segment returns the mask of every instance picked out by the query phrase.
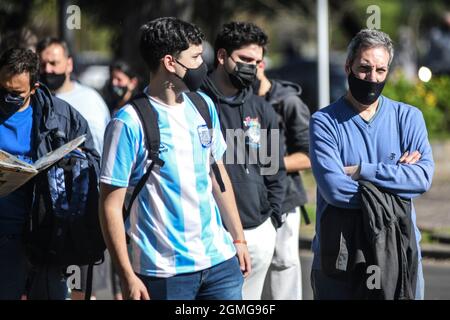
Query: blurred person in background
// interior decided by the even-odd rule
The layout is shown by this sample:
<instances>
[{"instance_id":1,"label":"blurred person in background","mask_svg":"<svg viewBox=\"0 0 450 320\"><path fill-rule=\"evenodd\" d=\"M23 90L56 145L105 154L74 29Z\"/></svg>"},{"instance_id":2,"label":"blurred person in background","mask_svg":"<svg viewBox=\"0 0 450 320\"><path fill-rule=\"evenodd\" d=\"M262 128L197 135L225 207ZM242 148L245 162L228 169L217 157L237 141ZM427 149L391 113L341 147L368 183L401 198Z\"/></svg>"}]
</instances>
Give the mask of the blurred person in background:
<instances>
[{"instance_id":1,"label":"blurred person in background","mask_svg":"<svg viewBox=\"0 0 450 320\"><path fill-rule=\"evenodd\" d=\"M37 45L37 53L39 54L41 66L40 73L40 81L48 87L53 94L71 104L88 122L91 132L93 136L96 149L102 155L103 143L103 135L110 118L108 107L98 92L71 79L71 75L73 71L73 60L65 42L55 38L48 37L41 40Z\"/></svg>"},{"instance_id":2,"label":"blurred person in background","mask_svg":"<svg viewBox=\"0 0 450 320\"><path fill-rule=\"evenodd\" d=\"M103 138L106 127L110 119L109 109L98 92L71 79L73 68L73 61L67 45L64 41L55 38L47 37L39 41L36 48L40 58L40 81L49 88L52 93L57 97L67 102L81 114L86 120L93 138L96 151L101 155L103 148ZM72 299L84 299L87 271L87 267L82 267L82 291L72 290ZM100 267L96 265L94 272L98 268L105 268L103 262ZM95 293L95 282L93 288Z\"/></svg>"},{"instance_id":3,"label":"blurred person in background","mask_svg":"<svg viewBox=\"0 0 450 320\"><path fill-rule=\"evenodd\" d=\"M0 34L0 54L1 54L9 49L14 48L23 48L32 50L34 53L36 50L36 45L38 41L37 37L30 29L26 28L21 28L23 29L8 32L4 34Z\"/></svg>"},{"instance_id":4,"label":"blurred person in background","mask_svg":"<svg viewBox=\"0 0 450 320\"><path fill-rule=\"evenodd\" d=\"M111 116L112 116L134 96L139 91L139 79L137 74L127 62L121 60L117 60L110 65L110 79L103 89L102 92L106 102L110 110Z\"/></svg>"},{"instance_id":5,"label":"blurred person in background","mask_svg":"<svg viewBox=\"0 0 450 320\"><path fill-rule=\"evenodd\" d=\"M254 92L271 104L277 113L280 131L281 142L284 146L286 151L284 158L287 174L287 184L286 195L283 202L282 210L285 222L281 227L276 230L276 239L274 255L266 277L262 296L263 300L302 300L302 286L301 269L299 253L299 233L301 217L300 210L305 210L304 206L307 201L307 195L299 171L311 168L309 157L309 127L310 113L308 107L300 97L302 91L299 85L288 81L269 79L265 73L266 64L264 60L257 65L257 78L253 85Z\"/></svg>"},{"instance_id":6,"label":"blurred person in background","mask_svg":"<svg viewBox=\"0 0 450 320\"><path fill-rule=\"evenodd\" d=\"M450 11L446 11L442 14L439 25L431 28L428 36L429 46L429 50L424 60L425 65L429 67L434 74L445 74L450 75Z\"/></svg>"}]
</instances>

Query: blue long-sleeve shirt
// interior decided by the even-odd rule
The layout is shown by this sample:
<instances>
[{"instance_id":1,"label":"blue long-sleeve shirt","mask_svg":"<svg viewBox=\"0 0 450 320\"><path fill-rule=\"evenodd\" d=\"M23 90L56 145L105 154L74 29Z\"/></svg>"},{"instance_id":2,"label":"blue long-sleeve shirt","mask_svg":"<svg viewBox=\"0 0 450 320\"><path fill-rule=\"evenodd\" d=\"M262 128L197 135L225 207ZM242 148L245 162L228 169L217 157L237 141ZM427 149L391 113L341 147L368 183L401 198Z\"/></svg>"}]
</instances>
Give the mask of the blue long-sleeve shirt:
<instances>
[{"instance_id":1,"label":"blue long-sleeve shirt","mask_svg":"<svg viewBox=\"0 0 450 320\"><path fill-rule=\"evenodd\" d=\"M21 112L16 112L7 119L0 118L0 149L5 151L28 163L32 163L32 147L33 141L32 137L33 119L33 108L30 104L28 108ZM30 185L27 184L5 196L0 198L0 234L20 234L23 230L23 226L31 204L31 198Z\"/></svg>"},{"instance_id":2,"label":"blue long-sleeve shirt","mask_svg":"<svg viewBox=\"0 0 450 320\"><path fill-rule=\"evenodd\" d=\"M427 191L431 185L434 167L431 147L428 140L426 127L421 111L414 107L382 96L376 113L370 121L365 121L351 106L343 97L327 107L318 111L312 116L310 124L310 154L313 173L317 183L317 191L316 236L313 242L313 251L316 253L312 268L320 269L319 252L320 222L321 216L328 204L343 208L360 209L360 197L358 191L358 183L344 173L344 166L360 165L360 179L366 180L393 193L405 198L411 199ZM415 164L399 164L398 161L405 151L412 152L418 150L422 158ZM414 207L412 205L412 218L414 223L417 242L420 242L420 233L416 225L416 219Z\"/></svg>"}]
</instances>

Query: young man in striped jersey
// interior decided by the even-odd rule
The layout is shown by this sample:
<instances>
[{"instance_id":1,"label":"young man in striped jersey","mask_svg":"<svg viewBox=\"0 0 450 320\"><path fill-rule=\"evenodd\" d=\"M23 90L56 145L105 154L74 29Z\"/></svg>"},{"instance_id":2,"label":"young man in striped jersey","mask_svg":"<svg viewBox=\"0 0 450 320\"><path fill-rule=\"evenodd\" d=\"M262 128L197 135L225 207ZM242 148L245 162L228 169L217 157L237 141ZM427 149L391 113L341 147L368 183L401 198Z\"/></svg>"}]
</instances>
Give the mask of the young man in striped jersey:
<instances>
[{"instance_id":1,"label":"young man in striped jersey","mask_svg":"<svg viewBox=\"0 0 450 320\"><path fill-rule=\"evenodd\" d=\"M150 70L150 83L144 91L157 114L160 134L159 158L164 162L164 166L155 166L141 191L132 205L129 217L124 223L122 217L122 205L129 205L130 194L150 164L143 126L133 106L127 104L114 117L108 126L105 138L101 178L101 219L104 236L120 277L124 299L241 299L243 278L251 271L249 255L230 180L220 160L226 148L213 102L206 95L201 94L208 106L212 124L211 141L205 141L205 132L198 129L207 127L204 120L186 93L197 89L206 75L206 69L201 56L203 35L196 26L175 18L159 18L143 25L140 43L141 53ZM210 172L210 153L217 162L226 191L221 193L218 182ZM127 252L125 230L130 239Z\"/></svg>"}]
</instances>

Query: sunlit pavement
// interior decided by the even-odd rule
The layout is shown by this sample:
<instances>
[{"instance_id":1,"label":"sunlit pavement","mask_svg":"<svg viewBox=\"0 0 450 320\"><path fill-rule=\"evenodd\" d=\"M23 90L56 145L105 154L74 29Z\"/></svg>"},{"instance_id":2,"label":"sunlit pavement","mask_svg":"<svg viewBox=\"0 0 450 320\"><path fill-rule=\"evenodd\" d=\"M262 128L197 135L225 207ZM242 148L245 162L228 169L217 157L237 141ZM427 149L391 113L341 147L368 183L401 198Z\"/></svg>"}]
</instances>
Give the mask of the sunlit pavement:
<instances>
[{"instance_id":1,"label":"sunlit pavement","mask_svg":"<svg viewBox=\"0 0 450 320\"><path fill-rule=\"evenodd\" d=\"M425 298L430 300L443 299L447 300L450 299L450 260L440 261L427 259L423 261L425 282L426 287L425 292ZM306 250L301 250L300 253L302 270L303 292L303 299L308 300L312 300L313 296L310 284L310 276L312 260L312 253ZM97 299L110 299L113 297L107 289L106 289L97 293Z\"/></svg>"},{"instance_id":2,"label":"sunlit pavement","mask_svg":"<svg viewBox=\"0 0 450 320\"><path fill-rule=\"evenodd\" d=\"M450 261L448 260L443 261L425 259L423 262L425 282L425 300L450 300ZM312 291L310 284L310 274L313 254L305 250L301 250L300 253L302 267L303 297L306 300L310 300L313 298Z\"/></svg>"}]
</instances>

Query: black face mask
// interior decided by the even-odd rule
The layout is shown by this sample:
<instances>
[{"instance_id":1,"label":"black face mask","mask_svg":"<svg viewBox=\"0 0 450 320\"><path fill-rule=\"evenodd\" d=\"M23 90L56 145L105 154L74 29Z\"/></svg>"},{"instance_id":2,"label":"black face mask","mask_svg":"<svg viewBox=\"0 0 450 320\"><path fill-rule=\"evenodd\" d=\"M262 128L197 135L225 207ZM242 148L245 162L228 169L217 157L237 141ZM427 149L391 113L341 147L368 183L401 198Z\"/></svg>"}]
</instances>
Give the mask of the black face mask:
<instances>
[{"instance_id":1,"label":"black face mask","mask_svg":"<svg viewBox=\"0 0 450 320\"><path fill-rule=\"evenodd\" d=\"M385 85L386 81L380 82L373 82L360 79L355 76L352 71L351 71L348 77L349 90L354 98L360 103L364 105L370 105L376 101L379 97Z\"/></svg>"},{"instance_id":2,"label":"black face mask","mask_svg":"<svg viewBox=\"0 0 450 320\"><path fill-rule=\"evenodd\" d=\"M230 57L235 63L236 65L232 73L228 73L231 82L234 87L240 90L250 87L256 79L256 75L257 71L256 65L239 62L235 61Z\"/></svg>"},{"instance_id":3,"label":"black face mask","mask_svg":"<svg viewBox=\"0 0 450 320\"><path fill-rule=\"evenodd\" d=\"M261 80L260 80L257 78L255 78L254 82L252 84L253 93L256 95L258 95L261 84Z\"/></svg>"},{"instance_id":4,"label":"black face mask","mask_svg":"<svg viewBox=\"0 0 450 320\"><path fill-rule=\"evenodd\" d=\"M177 60L175 60L175 61L186 69L186 73L185 74L182 78L175 74L176 76L182 80L190 91L194 91L198 90L206 78L208 69L207 70L207 66L203 61L202 63L199 67L195 68L189 68L184 65Z\"/></svg>"},{"instance_id":5,"label":"black face mask","mask_svg":"<svg viewBox=\"0 0 450 320\"><path fill-rule=\"evenodd\" d=\"M111 97L113 100L118 102L122 100L128 91L128 87L126 86L117 86L110 84L109 89L111 96Z\"/></svg>"},{"instance_id":6,"label":"black face mask","mask_svg":"<svg viewBox=\"0 0 450 320\"><path fill-rule=\"evenodd\" d=\"M16 112L24 105L26 98L22 97L22 96L11 93L6 90L2 88L0 88L0 119L6 119L13 115Z\"/></svg>"},{"instance_id":7,"label":"black face mask","mask_svg":"<svg viewBox=\"0 0 450 320\"><path fill-rule=\"evenodd\" d=\"M65 73L58 74L54 73L44 73L40 75L40 81L44 84L53 92L59 89L64 84L66 77Z\"/></svg>"}]
</instances>

